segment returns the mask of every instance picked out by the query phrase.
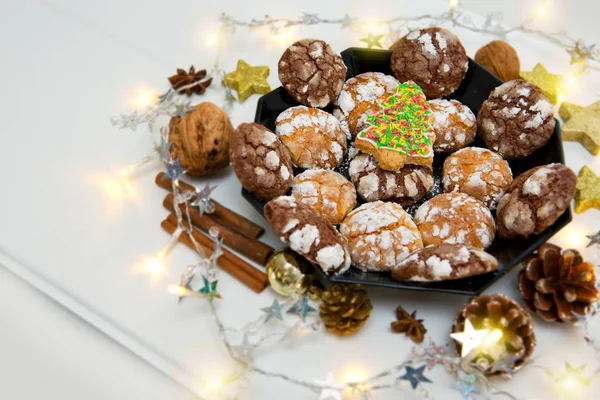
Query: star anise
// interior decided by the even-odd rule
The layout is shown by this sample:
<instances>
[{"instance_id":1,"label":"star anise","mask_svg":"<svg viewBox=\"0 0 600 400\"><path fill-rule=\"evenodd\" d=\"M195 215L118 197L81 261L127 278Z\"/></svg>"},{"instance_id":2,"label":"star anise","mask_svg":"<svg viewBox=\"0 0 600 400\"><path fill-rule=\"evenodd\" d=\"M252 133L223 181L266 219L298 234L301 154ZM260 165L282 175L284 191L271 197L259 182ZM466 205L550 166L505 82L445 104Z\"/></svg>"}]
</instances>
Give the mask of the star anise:
<instances>
[{"instance_id":1,"label":"star anise","mask_svg":"<svg viewBox=\"0 0 600 400\"><path fill-rule=\"evenodd\" d=\"M205 93L206 89L212 82L212 78L202 81L206 77L207 73L205 69L196 71L193 65L192 65L187 72L185 70L178 68L177 70L177 74L170 77L168 79L173 89L178 89L185 86L198 82L196 85L186 88L185 91L186 95L191 96L193 92L199 95Z\"/></svg>"},{"instance_id":2,"label":"star anise","mask_svg":"<svg viewBox=\"0 0 600 400\"><path fill-rule=\"evenodd\" d=\"M391 323L391 327L394 332L403 333L415 343L422 343L426 334L427 330L422 323L423 319L416 319L417 310L410 314L399 305L396 310L397 321Z\"/></svg>"}]
</instances>

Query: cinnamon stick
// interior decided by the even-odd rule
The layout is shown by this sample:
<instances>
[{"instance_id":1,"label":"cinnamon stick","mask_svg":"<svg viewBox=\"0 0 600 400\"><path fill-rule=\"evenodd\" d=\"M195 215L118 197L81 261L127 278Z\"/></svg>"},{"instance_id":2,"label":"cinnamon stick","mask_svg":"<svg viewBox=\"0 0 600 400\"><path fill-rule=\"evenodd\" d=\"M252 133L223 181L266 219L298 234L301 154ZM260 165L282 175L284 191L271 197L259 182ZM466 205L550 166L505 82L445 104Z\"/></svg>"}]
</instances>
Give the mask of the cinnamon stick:
<instances>
[{"instance_id":1,"label":"cinnamon stick","mask_svg":"<svg viewBox=\"0 0 600 400\"><path fill-rule=\"evenodd\" d=\"M207 217L224 226L249 238L255 239L260 237L264 232L264 228L260 226L220 204L216 201L212 199L215 208L213 213L207 215ZM169 191L172 191L172 180L169 178L163 178L166 174L163 172L159 172L155 179L155 183L160 187ZM185 190L195 192L195 187L180 180L180 186Z\"/></svg>"},{"instance_id":2,"label":"cinnamon stick","mask_svg":"<svg viewBox=\"0 0 600 400\"><path fill-rule=\"evenodd\" d=\"M255 292L260 293L267 287L268 281L265 274L257 270L241 259L231 253L224 252L217 261L217 265L244 284ZM214 251L214 242L199 231L192 229L192 233L195 239L205 251L208 256L212 255ZM169 217L161 222L161 227L171 234L175 232L177 228L176 220L176 216L172 214ZM182 232L179 237L179 241L183 243L192 250L196 250L192 241L186 232ZM213 246L205 246L211 242Z\"/></svg>"},{"instance_id":3,"label":"cinnamon stick","mask_svg":"<svg viewBox=\"0 0 600 400\"><path fill-rule=\"evenodd\" d=\"M203 231L208 233L210 228L216 228L223 240L223 243L246 257L259 264L264 266L270 256L274 252L273 248L255 239L251 239L220 225L209 218L205 214L203 215L193 207L187 207L182 203L177 205L183 214L187 216L189 211L189 219L193 225ZM175 199L173 194L168 194L163 201L163 206L171 212L175 212Z\"/></svg>"}]
</instances>

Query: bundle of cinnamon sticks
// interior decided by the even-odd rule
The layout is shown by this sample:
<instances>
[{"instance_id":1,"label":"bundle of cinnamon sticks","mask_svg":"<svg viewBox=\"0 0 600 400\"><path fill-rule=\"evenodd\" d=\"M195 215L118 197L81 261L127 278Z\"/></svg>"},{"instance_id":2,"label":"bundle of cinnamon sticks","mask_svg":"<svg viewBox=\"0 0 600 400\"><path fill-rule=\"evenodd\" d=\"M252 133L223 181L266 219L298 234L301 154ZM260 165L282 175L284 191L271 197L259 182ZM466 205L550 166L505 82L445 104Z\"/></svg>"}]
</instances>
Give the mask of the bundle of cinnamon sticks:
<instances>
[{"instance_id":1,"label":"bundle of cinnamon sticks","mask_svg":"<svg viewBox=\"0 0 600 400\"><path fill-rule=\"evenodd\" d=\"M224 245L253 261L264 266L274 249L258 240L265 229L213 200L215 212L203 214L195 207L176 204L174 194L168 193L163 201L163 205L170 213L166 219L161 223L161 227L172 235L177 230L177 218L175 212L175 207L179 208L184 216L183 225L190 230L194 239L204 250L209 257L213 253L215 244L213 240L205 234L212 228L217 229ZM223 249L223 253L217 261L217 265L253 290L258 293L262 292L269 283L266 274L227 249ZM172 181L164 176L164 172L160 172L156 177L155 181L158 186L170 191L172 187ZM194 250L193 240L184 232L179 237L179 241ZM195 193L195 187L181 181L178 183L182 189Z\"/></svg>"}]
</instances>

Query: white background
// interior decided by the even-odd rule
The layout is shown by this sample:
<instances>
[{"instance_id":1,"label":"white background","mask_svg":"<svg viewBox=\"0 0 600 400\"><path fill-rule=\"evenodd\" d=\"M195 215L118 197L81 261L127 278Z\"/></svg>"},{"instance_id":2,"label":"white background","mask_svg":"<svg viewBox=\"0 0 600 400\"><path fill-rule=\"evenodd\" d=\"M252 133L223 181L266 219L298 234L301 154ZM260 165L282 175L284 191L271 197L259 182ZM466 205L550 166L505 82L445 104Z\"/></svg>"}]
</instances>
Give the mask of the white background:
<instances>
[{"instance_id":1,"label":"white background","mask_svg":"<svg viewBox=\"0 0 600 400\"><path fill-rule=\"evenodd\" d=\"M146 166L131 184L131 197L111 186L115 170L146 155L150 145L144 132L117 131L106 122L111 115L131 111L141 90L162 91L175 68L190 65L209 68L215 58L214 47L206 47L207 36L217 25L215 21L221 10L243 19L265 15L292 16L315 11L328 18L347 14L366 17L443 12L447 2L432 1L417 5L404 1L361 2L241 2L222 0L215 4L201 1L184 1L150 4L146 1L5 1L0 6L2 93L0 104L4 119L2 158L5 187L0 205L1 212L0 247L62 285L78 298L171 359L196 377L199 388L224 375L230 368L218 347L212 323L200 303L188 302L179 308L165 289L192 259L190 251L180 246L168 257L169 274L153 281L136 269L168 240L158 223L166 215L160 206L164 193L151 184L158 167ZM126 399L193 399L191 394L2 268L0 268L0 377L0 399ZM353 338L341 340L321 332L259 356L259 364L307 379L323 379L329 370L341 381L351 373L366 376L397 363L409 355L410 341L388 332L396 304L419 310L432 338L445 343L453 315L467 299L459 297L402 293L386 290L369 290L375 309L367 326ZM594 358L582 344L577 329L543 324L536 319L539 365L561 368L564 360L593 367ZM238 59L271 66L270 84L276 88L275 63L283 48L258 34L241 31L230 38L222 57L222 67L231 71ZM596 1L554 1L545 28L566 30L589 41L597 41L597 18L600 8ZM228 324L240 326L273 300L269 291L257 297L223 274L221 291L226 300L221 307ZM554 47L517 35L510 40L521 56L523 69L531 69L538 60L555 72L565 72L569 55ZM541 370L527 369L505 387L525 398L551 398L547 380ZM246 398L310 398L311 393L276 381L254 378ZM499 1L463 1L468 8L480 13L502 9L507 25L524 18L533 2ZM261 223L259 216L236 195L240 189L231 173L222 173L215 198ZM581 246L581 234L599 229L599 211L583 213L555 242ZM310 27L294 34L324 38L339 50L359 44L356 34L335 28ZM600 82L596 71L574 88L566 99L586 104L597 99ZM586 163L600 174L600 162L575 143L566 143L567 164L577 171ZM256 96L234 110L233 125L253 119ZM469 54L491 39L457 31ZM517 298L514 272L491 289ZM456 392L446 394L441 383L433 392L439 398L461 398ZM221 92L216 84L206 97L218 103ZM213 398L231 398L226 389L212 394ZM444 383L443 374L431 374L432 379ZM393 398L393 394L383 393L376 398ZM589 251L584 254L600 260L600 256Z\"/></svg>"}]
</instances>

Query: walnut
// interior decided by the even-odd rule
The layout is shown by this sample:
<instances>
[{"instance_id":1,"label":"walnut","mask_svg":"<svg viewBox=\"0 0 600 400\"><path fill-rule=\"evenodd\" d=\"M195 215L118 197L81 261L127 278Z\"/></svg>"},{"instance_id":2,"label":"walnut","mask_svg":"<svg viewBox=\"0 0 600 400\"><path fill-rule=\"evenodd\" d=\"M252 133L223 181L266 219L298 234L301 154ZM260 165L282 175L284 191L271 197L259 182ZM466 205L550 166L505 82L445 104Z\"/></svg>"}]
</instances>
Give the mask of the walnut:
<instances>
[{"instance_id":1,"label":"walnut","mask_svg":"<svg viewBox=\"0 0 600 400\"><path fill-rule=\"evenodd\" d=\"M508 81L516 79L519 77L520 69L520 60L516 51L511 45L503 41L495 40L480 48L475 55L475 61L504 81Z\"/></svg>"},{"instance_id":2,"label":"walnut","mask_svg":"<svg viewBox=\"0 0 600 400\"><path fill-rule=\"evenodd\" d=\"M188 174L197 176L224 168L229 165L229 158L228 151L230 138L233 128L229 118L218 106L209 102L204 102L199 104L182 118L178 116L173 116L169 124L169 131L168 140L172 143L171 154L173 158L179 158L182 166Z\"/></svg>"}]
</instances>

